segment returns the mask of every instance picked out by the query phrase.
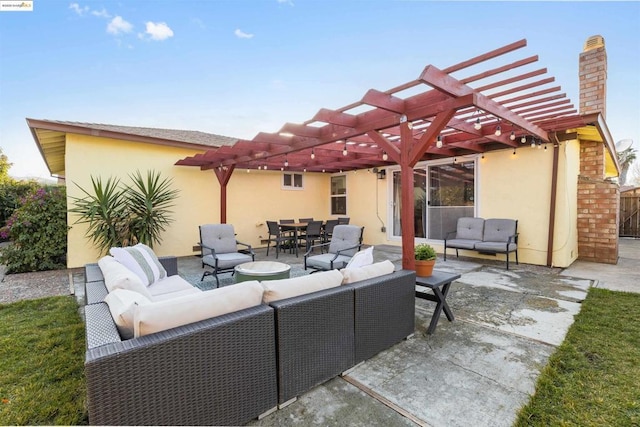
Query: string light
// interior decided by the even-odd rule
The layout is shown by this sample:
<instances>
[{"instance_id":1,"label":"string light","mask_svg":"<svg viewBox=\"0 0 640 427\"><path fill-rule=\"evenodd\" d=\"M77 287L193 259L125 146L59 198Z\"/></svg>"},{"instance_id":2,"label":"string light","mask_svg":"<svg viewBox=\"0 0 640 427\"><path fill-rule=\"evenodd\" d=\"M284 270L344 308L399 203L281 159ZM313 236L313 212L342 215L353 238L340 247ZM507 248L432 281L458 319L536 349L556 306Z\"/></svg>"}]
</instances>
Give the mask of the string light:
<instances>
[{"instance_id":1,"label":"string light","mask_svg":"<svg viewBox=\"0 0 640 427\"><path fill-rule=\"evenodd\" d=\"M311 154L310 156L312 160L315 159L315 153L314 149L312 149Z\"/></svg>"},{"instance_id":2,"label":"string light","mask_svg":"<svg viewBox=\"0 0 640 427\"><path fill-rule=\"evenodd\" d=\"M480 122L480 117L477 117L474 124L474 129L479 130L483 127L482 126ZM480 114L480 110L477 110L477 114L479 115Z\"/></svg>"},{"instance_id":3,"label":"string light","mask_svg":"<svg viewBox=\"0 0 640 427\"><path fill-rule=\"evenodd\" d=\"M526 136L522 136L520 141L522 144L526 143Z\"/></svg>"},{"instance_id":4,"label":"string light","mask_svg":"<svg viewBox=\"0 0 640 427\"><path fill-rule=\"evenodd\" d=\"M343 156L347 156L348 154L347 148L347 144L345 140L344 150L343 148L342 154Z\"/></svg>"},{"instance_id":5,"label":"string light","mask_svg":"<svg viewBox=\"0 0 640 427\"><path fill-rule=\"evenodd\" d=\"M513 153L514 157L516 154L516 148L514 148Z\"/></svg>"},{"instance_id":6,"label":"string light","mask_svg":"<svg viewBox=\"0 0 640 427\"><path fill-rule=\"evenodd\" d=\"M499 125L498 124L495 131L495 135L497 136L501 136L502 132L501 131L501 126Z\"/></svg>"},{"instance_id":7,"label":"string light","mask_svg":"<svg viewBox=\"0 0 640 427\"><path fill-rule=\"evenodd\" d=\"M441 135L438 135L436 143L436 147L438 148L442 148L443 144Z\"/></svg>"},{"instance_id":8,"label":"string light","mask_svg":"<svg viewBox=\"0 0 640 427\"><path fill-rule=\"evenodd\" d=\"M454 157L453 162L455 164L457 164L457 157Z\"/></svg>"},{"instance_id":9,"label":"string light","mask_svg":"<svg viewBox=\"0 0 640 427\"><path fill-rule=\"evenodd\" d=\"M263 167L264 170L267 170L267 166L266 163Z\"/></svg>"},{"instance_id":10,"label":"string light","mask_svg":"<svg viewBox=\"0 0 640 427\"><path fill-rule=\"evenodd\" d=\"M512 140L512 141L516 139L516 136L514 131L511 131L510 136L510 140Z\"/></svg>"},{"instance_id":11,"label":"string light","mask_svg":"<svg viewBox=\"0 0 640 427\"><path fill-rule=\"evenodd\" d=\"M287 155L285 155L284 167L288 167L289 165L288 158L287 160Z\"/></svg>"},{"instance_id":12,"label":"string light","mask_svg":"<svg viewBox=\"0 0 640 427\"><path fill-rule=\"evenodd\" d=\"M385 150L384 152L383 150L383 154L382 157L383 161L387 161L388 159L388 155Z\"/></svg>"}]
</instances>

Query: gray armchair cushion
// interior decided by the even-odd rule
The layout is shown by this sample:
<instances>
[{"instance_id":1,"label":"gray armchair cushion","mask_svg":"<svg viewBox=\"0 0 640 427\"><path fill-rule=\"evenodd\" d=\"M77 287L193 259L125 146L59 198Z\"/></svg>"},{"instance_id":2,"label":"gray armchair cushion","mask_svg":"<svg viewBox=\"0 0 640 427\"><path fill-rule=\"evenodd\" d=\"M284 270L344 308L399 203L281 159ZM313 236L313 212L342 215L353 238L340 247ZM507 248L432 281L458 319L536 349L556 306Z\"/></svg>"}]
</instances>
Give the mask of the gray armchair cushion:
<instances>
[{"instance_id":1,"label":"gray armchair cushion","mask_svg":"<svg viewBox=\"0 0 640 427\"><path fill-rule=\"evenodd\" d=\"M511 243L507 246L506 242L479 242L475 244L475 250L482 252L500 252L498 253L512 252L517 250L517 246L515 243Z\"/></svg>"},{"instance_id":2,"label":"gray armchair cushion","mask_svg":"<svg viewBox=\"0 0 640 427\"><path fill-rule=\"evenodd\" d=\"M317 255L307 258L306 263L307 267L322 270L331 270L331 261L335 256L335 254L329 253L325 254ZM341 269L345 267L348 263L351 258L350 256L339 255L333 262L333 269Z\"/></svg>"},{"instance_id":3,"label":"gray armchair cushion","mask_svg":"<svg viewBox=\"0 0 640 427\"><path fill-rule=\"evenodd\" d=\"M488 219L485 221L483 242L508 242L510 236L516 235L516 221L511 219ZM478 245L476 245L476 249L478 249Z\"/></svg>"},{"instance_id":4,"label":"gray armchair cushion","mask_svg":"<svg viewBox=\"0 0 640 427\"><path fill-rule=\"evenodd\" d=\"M217 255L227 253L237 252L237 247L235 234L233 225L229 224L206 224L200 226L201 242L204 246L210 247L214 249ZM203 255L211 254L210 250L203 248Z\"/></svg>"},{"instance_id":5,"label":"gray armchair cushion","mask_svg":"<svg viewBox=\"0 0 640 427\"><path fill-rule=\"evenodd\" d=\"M228 269L236 266L237 265L253 261L253 258L249 255L236 252L231 253L216 253L218 260L218 269ZM203 257L202 261L203 263L215 268L215 260L211 254L210 254Z\"/></svg>"},{"instance_id":6,"label":"gray armchair cushion","mask_svg":"<svg viewBox=\"0 0 640 427\"><path fill-rule=\"evenodd\" d=\"M483 243L479 240L456 239L446 240L446 248L464 249L473 250L477 243Z\"/></svg>"},{"instance_id":7,"label":"gray armchair cushion","mask_svg":"<svg viewBox=\"0 0 640 427\"><path fill-rule=\"evenodd\" d=\"M334 254L341 250L348 248L355 248L341 253L341 255L353 256L358 250L357 246L360 244L360 240L362 236L362 227L354 225L338 225L334 227L333 233L329 247L329 253Z\"/></svg>"},{"instance_id":8,"label":"gray armchair cushion","mask_svg":"<svg viewBox=\"0 0 640 427\"><path fill-rule=\"evenodd\" d=\"M485 220L482 218L463 217L458 219L457 224L456 239L462 239L479 241L483 241L483 235L485 224ZM447 246L455 247L450 245L447 241ZM472 247L468 249L474 249Z\"/></svg>"}]
</instances>

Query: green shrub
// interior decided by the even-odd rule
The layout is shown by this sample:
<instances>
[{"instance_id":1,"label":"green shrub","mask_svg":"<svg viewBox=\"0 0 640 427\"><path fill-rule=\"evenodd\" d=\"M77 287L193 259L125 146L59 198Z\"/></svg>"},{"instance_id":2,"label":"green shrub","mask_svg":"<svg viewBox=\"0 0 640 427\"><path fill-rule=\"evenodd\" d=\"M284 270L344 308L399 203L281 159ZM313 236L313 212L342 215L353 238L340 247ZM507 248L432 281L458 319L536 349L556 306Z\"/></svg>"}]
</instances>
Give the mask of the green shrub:
<instances>
[{"instance_id":1,"label":"green shrub","mask_svg":"<svg viewBox=\"0 0 640 427\"><path fill-rule=\"evenodd\" d=\"M20 200L24 198L29 194L33 192L38 188L38 184L33 181L23 182L25 181L5 180L4 182L0 182L0 227L4 227L7 221L19 206ZM0 241L7 240L0 237Z\"/></svg>"},{"instance_id":2,"label":"green shrub","mask_svg":"<svg viewBox=\"0 0 640 427\"><path fill-rule=\"evenodd\" d=\"M424 243L415 246L415 259L421 261L434 260L437 258L437 254L434 248L428 244Z\"/></svg>"},{"instance_id":3,"label":"green shrub","mask_svg":"<svg viewBox=\"0 0 640 427\"><path fill-rule=\"evenodd\" d=\"M0 263L6 265L8 273L16 273L66 268L67 235L66 194L64 187L41 187L19 201L20 205L7 221L6 226L0 229L0 237L9 238L12 243L0 252Z\"/></svg>"}]
</instances>

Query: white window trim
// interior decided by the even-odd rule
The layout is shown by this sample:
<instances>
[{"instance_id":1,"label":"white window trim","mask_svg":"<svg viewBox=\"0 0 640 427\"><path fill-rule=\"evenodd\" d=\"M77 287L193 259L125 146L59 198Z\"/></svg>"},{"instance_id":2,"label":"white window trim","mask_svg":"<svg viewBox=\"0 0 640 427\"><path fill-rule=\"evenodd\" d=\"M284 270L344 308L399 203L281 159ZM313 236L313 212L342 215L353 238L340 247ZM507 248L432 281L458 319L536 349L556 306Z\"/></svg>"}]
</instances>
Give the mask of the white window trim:
<instances>
[{"instance_id":1,"label":"white window trim","mask_svg":"<svg viewBox=\"0 0 640 427\"><path fill-rule=\"evenodd\" d=\"M329 211L330 216L348 215L348 175L344 173L338 173L333 175L332 173L331 178L335 177L344 176L345 178L345 194L335 195L331 194L331 184L329 187L329 194L330 198ZM335 213L331 212L332 206L332 199L335 197L345 197L345 213Z\"/></svg>"},{"instance_id":2,"label":"white window trim","mask_svg":"<svg viewBox=\"0 0 640 427\"><path fill-rule=\"evenodd\" d=\"M303 173L295 172L291 172L286 171L282 172L281 184L281 188L282 190L291 191L299 191L304 190L304 175ZM292 175L292 184L294 181L293 175L299 175L301 176L302 186L300 187L296 187L292 185L290 186L285 185L284 180L285 175Z\"/></svg>"}]
</instances>

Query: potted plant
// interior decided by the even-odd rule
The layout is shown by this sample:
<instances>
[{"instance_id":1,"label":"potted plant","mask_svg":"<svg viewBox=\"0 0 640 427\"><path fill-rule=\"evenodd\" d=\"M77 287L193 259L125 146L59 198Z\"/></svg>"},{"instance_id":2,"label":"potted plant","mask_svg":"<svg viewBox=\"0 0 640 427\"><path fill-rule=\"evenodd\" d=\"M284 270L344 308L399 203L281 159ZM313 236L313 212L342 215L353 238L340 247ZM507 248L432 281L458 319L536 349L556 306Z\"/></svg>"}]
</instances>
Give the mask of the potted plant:
<instances>
[{"instance_id":1,"label":"potted plant","mask_svg":"<svg viewBox=\"0 0 640 427\"><path fill-rule=\"evenodd\" d=\"M437 255L435 249L431 245L424 243L415 246L415 263L416 275L420 277L427 277L432 275L433 270L436 260Z\"/></svg>"}]
</instances>

